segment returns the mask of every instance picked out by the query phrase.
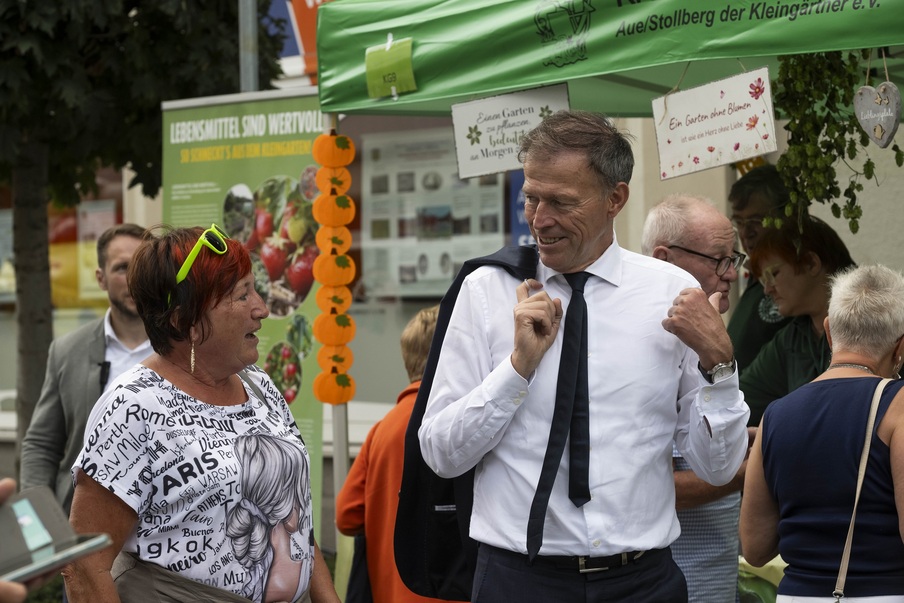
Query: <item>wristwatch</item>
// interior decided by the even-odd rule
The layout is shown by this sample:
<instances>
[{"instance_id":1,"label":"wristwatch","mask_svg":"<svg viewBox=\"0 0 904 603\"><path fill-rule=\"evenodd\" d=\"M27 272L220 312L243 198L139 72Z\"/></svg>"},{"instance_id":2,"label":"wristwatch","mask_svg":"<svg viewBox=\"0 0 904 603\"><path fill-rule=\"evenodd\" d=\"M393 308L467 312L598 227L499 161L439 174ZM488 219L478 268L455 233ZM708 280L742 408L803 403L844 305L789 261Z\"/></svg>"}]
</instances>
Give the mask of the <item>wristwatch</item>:
<instances>
[{"instance_id":1,"label":"wristwatch","mask_svg":"<svg viewBox=\"0 0 904 603\"><path fill-rule=\"evenodd\" d=\"M733 357L731 361L716 364L711 370L704 371L698 362L698 367L708 381L712 384L717 383L731 376L735 371L735 361Z\"/></svg>"}]
</instances>

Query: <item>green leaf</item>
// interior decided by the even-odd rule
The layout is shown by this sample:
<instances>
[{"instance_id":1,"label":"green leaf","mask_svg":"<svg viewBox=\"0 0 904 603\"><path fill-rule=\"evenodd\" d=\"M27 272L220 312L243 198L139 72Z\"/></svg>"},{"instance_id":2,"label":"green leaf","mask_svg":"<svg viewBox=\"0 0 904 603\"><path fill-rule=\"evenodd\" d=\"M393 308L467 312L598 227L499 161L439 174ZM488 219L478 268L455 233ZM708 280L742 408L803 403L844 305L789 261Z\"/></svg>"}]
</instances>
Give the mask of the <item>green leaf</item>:
<instances>
[{"instance_id":1,"label":"green leaf","mask_svg":"<svg viewBox=\"0 0 904 603\"><path fill-rule=\"evenodd\" d=\"M863 172L864 176L868 179L873 179L875 172L875 165L872 159L867 159L863 166Z\"/></svg>"}]
</instances>

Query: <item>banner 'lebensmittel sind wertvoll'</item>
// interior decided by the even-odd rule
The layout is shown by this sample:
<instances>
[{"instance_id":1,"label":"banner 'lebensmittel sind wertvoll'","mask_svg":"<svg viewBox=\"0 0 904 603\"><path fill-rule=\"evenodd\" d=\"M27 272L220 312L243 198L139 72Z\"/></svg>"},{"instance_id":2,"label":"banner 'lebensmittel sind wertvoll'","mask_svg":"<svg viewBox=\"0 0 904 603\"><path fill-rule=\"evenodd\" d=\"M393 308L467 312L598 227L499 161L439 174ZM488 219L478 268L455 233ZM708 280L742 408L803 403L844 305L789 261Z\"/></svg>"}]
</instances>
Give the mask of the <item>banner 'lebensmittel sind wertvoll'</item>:
<instances>
[{"instance_id":1,"label":"banner 'lebensmittel sind wertvoll'","mask_svg":"<svg viewBox=\"0 0 904 603\"><path fill-rule=\"evenodd\" d=\"M322 404L314 399L311 384L319 369L310 328L317 313L312 266L317 250L314 239L318 227L312 216L312 204L318 192L315 183L316 165L311 156L312 141L323 132L323 122L316 95L299 96L295 91L271 91L163 103L163 222L170 225L207 227L216 222L231 238L244 244L251 253L255 287L267 303L270 314L258 334L260 340L258 365L266 370L287 399L313 461L311 478L315 517L319 517L322 480Z\"/></svg>"}]
</instances>

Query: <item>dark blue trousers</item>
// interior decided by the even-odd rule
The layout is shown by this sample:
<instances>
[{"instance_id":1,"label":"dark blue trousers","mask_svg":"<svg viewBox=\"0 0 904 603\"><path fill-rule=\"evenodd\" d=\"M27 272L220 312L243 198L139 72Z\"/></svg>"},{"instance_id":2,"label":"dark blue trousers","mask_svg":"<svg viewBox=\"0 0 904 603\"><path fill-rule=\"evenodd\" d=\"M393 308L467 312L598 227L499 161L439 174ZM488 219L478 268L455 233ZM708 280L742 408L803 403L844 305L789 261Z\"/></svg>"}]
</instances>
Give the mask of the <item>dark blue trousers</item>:
<instances>
[{"instance_id":1,"label":"dark blue trousers","mask_svg":"<svg viewBox=\"0 0 904 603\"><path fill-rule=\"evenodd\" d=\"M582 574L573 569L549 567L538 563L531 565L526 556L480 544L472 593L472 603L510 603L514 601L521 603L688 603L687 586L684 576L673 560L669 548L646 552L638 561L604 571Z\"/></svg>"}]
</instances>

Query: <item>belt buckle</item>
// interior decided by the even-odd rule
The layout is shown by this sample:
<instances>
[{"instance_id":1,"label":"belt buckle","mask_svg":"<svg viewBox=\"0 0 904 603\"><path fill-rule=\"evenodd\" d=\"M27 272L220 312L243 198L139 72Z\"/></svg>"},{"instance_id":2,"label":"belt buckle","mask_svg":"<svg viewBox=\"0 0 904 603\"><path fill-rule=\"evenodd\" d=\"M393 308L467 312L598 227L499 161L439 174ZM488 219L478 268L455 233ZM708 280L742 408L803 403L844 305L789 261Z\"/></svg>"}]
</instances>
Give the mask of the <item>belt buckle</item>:
<instances>
[{"instance_id":1,"label":"belt buckle","mask_svg":"<svg viewBox=\"0 0 904 603\"><path fill-rule=\"evenodd\" d=\"M606 571L610 569L610 567L588 568L585 565L585 560L588 558L584 556L578 556L579 573L583 574L599 572ZM627 562L627 554L622 552L622 565L625 565Z\"/></svg>"}]
</instances>

